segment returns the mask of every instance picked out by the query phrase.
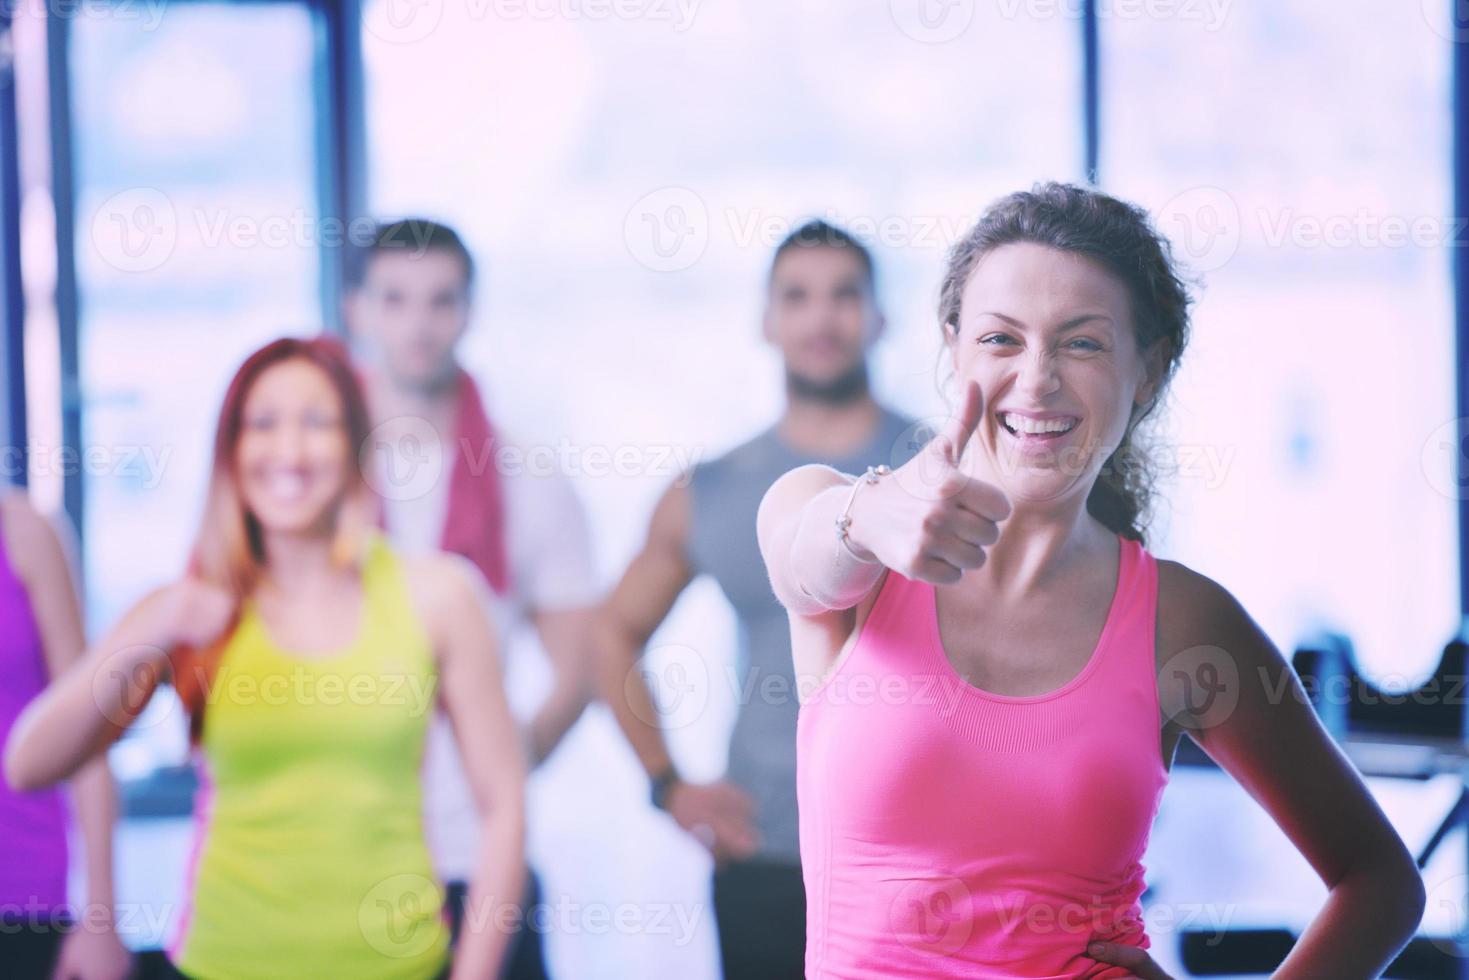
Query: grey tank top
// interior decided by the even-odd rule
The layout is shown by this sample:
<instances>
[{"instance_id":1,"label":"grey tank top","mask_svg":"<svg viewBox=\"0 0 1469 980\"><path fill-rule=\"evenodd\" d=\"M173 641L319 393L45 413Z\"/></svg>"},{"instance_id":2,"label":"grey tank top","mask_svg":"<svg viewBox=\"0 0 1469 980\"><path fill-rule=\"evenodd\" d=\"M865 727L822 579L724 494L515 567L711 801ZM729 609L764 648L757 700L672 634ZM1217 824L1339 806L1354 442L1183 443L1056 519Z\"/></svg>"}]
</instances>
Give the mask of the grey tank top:
<instances>
[{"instance_id":1,"label":"grey tank top","mask_svg":"<svg viewBox=\"0 0 1469 980\"><path fill-rule=\"evenodd\" d=\"M691 477L692 521L687 556L696 573L713 575L737 616L737 714L729 748L726 777L749 794L755 803L755 822L763 840L759 859L799 863L795 744L798 707L787 614L775 598L758 548L755 528L757 508L766 490L784 473L802 464L823 463L854 475L883 462L895 468L910 459L933 432L884 407L875 437L858 452L840 457L817 458L795 452L781 441L774 426L717 458L695 465Z\"/></svg>"}]
</instances>

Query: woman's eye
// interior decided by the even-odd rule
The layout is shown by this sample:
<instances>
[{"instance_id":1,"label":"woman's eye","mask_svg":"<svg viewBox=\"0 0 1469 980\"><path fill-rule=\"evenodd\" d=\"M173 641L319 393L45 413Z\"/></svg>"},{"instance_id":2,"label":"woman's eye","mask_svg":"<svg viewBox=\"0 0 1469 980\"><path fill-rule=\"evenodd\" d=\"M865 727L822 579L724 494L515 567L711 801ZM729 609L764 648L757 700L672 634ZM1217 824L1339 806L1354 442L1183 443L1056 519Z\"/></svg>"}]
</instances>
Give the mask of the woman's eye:
<instances>
[{"instance_id":1,"label":"woman's eye","mask_svg":"<svg viewBox=\"0 0 1469 980\"><path fill-rule=\"evenodd\" d=\"M1098 351L1102 349L1099 345L1092 341L1084 339L1077 339L1069 345L1078 349L1089 351ZM1077 345L1083 345L1078 348Z\"/></svg>"},{"instance_id":2,"label":"woman's eye","mask_svg":"<svg viewBox=\"0 0 1469 980\"><path fill-rule=\"evenodd\" d=\"M1013 342L1011 338L1006 335L999 334L995 334L980 339L979 343L995 345L1002 344L1007 344Z\"/></svg>"}]
</instances>

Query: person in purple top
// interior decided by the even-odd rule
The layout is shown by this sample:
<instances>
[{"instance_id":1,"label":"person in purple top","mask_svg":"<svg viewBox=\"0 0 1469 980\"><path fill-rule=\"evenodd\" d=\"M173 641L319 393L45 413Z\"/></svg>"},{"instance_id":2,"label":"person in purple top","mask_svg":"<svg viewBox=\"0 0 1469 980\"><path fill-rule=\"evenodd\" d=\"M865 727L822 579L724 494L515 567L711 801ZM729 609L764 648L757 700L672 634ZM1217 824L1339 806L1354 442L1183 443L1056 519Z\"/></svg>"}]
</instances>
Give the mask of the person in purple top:
<instances>
[{"instance_id":1,"label":"person in purple top","mask_svg":"<svg viewBox=\"0 0 1469 980\"><path fill-rule=\"evenodd\" d=\"M104 756L81 771L73 781L72 788L85 848L87 889L84 908L74 909L67 901L68 858L66 801L57 789L18 793L0 779L0 973L10 980L117 980L132 972L132 958L115 933L111 838L116 811L115 794ZM82 653L85 645L80 605L61 537L20 492L0 492L0 747L23 708Z\"/></svg>"}]
</instances>

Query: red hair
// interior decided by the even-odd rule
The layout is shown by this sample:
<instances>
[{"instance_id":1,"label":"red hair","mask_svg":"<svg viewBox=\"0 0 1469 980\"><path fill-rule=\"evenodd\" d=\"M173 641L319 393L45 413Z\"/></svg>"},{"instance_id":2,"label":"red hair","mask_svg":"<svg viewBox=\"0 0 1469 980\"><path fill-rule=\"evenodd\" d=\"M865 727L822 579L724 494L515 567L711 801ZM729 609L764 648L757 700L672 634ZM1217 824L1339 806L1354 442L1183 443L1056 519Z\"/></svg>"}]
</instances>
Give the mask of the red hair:
<instances>
[{"instance_id":1,"label":"red hair","mask_svg":"<svg viewBox=\"0 0 1469 980\"><path fill-rule=\"evenodd\" d=\"M237 609L256 587L265 562L263 539L258 519L247 509L239 491L235 455L242 429L245 402L256 381L270 368L290 360L303 360L318 367L328 378L342 403L343 431L354 460L347 469L346 486L332 513L333 557L343 566L360 560L365 534L371 527L377 501L356 458L369 436L370 424L366 403L345 346L335 337L280 338L248 355L227 387L219 415L213 447L213 464L202 518L189 561L188 573L233 595ZM169 653L174 686L189 713L191 736L198 740L208 688L230 633L229 629L218 641L203 650L179 649Z\"/></svg>"}]
</instances>

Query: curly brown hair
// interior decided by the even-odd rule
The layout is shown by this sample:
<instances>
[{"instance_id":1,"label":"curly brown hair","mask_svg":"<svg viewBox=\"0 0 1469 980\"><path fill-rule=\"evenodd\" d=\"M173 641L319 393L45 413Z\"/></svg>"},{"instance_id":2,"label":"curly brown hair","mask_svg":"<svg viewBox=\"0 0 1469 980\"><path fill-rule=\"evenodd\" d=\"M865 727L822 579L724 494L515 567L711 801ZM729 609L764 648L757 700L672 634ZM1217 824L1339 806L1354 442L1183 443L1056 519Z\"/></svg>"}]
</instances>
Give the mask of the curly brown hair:
<instances>
[{"instance_id":1,"label":"curly brown hair","mask_svg":"<svg viewBox=\"0 0 1469 980\"><path fill-rule=\"evenodd\" d=\"M1163 341L1163 371L1152 399L1134 411L1120 444L1104 463L1087 498L1087 510L1112 531L1144 543L1156 491L1157 466L1142 443L1138 427L1154 413L1177 369L1190 332L1189 306L1194 302L1173 258L1171 248L1142 208L1092 189L1061 182L1045 182L1001 198L987 207L972 229L951 248L938 300L939 321L947 343L950 328L957 337L962 293L979 260L998 247L1013 243L1033 243L1087 256L1115 275L1127 289L1133 315L1134 335L1139 352Z\"/></svg>"}]
</instances>

